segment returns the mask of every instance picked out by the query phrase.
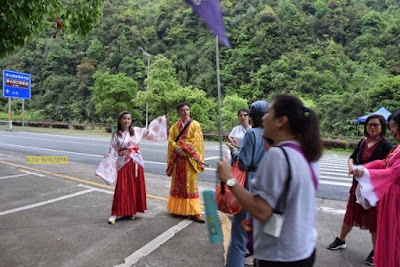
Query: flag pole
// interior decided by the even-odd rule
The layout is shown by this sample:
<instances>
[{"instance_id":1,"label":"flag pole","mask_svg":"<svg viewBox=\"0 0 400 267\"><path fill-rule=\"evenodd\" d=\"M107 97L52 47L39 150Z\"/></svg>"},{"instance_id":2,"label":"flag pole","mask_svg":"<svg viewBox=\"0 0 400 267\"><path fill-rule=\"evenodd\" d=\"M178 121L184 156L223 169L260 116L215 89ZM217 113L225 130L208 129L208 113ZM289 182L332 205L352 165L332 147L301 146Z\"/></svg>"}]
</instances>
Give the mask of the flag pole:
<instances>
[{"instance_id":1,"label":"flag pole","mask_svg":"<svg viewBox=\"0 0 400 267\"><path fill-rule=\"evenodd\" d=\"M216 59L216 63L217 81L218 103L218 130L219 148L219 152L220 160L223 160L222 147L222 143L223 135L222 137L221 112L221 90L220 75L219 54L219 48L218 37L219 36L215 35ZM221 194L225 194L225 187L223 182L221 180ZM215 180L218 181L218 180L219 179Z\"/></svg>"}]
</instances>

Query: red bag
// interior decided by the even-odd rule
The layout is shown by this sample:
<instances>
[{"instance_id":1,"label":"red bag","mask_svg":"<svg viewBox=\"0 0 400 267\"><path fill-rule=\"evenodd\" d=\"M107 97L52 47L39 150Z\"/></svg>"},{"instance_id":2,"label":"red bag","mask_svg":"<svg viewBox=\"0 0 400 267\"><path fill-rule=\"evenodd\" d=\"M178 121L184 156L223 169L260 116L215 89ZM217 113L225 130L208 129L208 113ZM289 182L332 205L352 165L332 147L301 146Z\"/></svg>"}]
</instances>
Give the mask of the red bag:
<instances>
[{"instance_id":1,"label":"red bag","mask_svg":"<svg viewBox=\"0 0 400 267\"><path fill-rule=\"evenodd\" d=\"M237 201L235 197L229 189L229 187L225 185L225 192L222 196L221 191L221 183L217 188L215 193L217 205L218 210L223 211L221 212L232 214L236 214L240 212L242 208L238 201ZM232 169L232 173L233 177L237 179L239 184L243 186L245 185L246 177L246 171L244 170L240 170L238 166L238 161L237 161L233 164Z\"/></svg>"}]
</instances>

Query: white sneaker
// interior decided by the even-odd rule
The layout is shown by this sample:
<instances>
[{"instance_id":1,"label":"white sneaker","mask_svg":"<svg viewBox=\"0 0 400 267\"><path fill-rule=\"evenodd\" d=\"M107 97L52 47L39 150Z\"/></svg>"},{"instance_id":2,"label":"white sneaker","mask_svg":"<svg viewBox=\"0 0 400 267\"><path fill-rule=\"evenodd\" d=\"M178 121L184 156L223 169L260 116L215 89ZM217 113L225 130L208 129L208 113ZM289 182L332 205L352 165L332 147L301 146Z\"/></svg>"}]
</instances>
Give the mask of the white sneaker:
<instances>
[{"instance_id":1,"label":"white sneaker","mask_svg":"<svg viewBox=\"0 0 400 267\"><path fill-rule=\"evenodd\" d=\"M254 257L255 256L251 255L245 258L245 262L244 264L248 266L253 266L254 264Z\"/></svg>"},{"instance_id":2,"label":"white sneaker","mask_svg":"<svg viewBox=\"0 0 400 267\"><path fill-rule=\"evenodd\" d=\"M108 220L109 224L115 224L116 222L117 217L115 216L111 216Z\"/></svg>"}]
</instances>

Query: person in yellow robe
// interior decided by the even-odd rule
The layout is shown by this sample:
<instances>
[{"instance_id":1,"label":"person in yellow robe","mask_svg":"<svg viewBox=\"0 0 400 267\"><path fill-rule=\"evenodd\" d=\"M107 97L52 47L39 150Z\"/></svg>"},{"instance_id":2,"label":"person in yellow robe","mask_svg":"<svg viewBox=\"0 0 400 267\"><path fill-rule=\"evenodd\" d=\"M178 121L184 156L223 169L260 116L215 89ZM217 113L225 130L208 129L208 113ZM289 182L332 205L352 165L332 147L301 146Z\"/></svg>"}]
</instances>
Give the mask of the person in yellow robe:
<instances>
[{"instance_id":1,"label":"person in yellow robe","mask_svg":"<svg viewBox=\"0 0 400 267\"><path fill-rule=\"evenodd\" d=\"M179 120L171 126L169 130L167 164L167 175L172 177L171 184L170 194L167 206L168 211L172 214L176 215L187 216L191 219L197 222L204 223L204 219L200 216L201 212L197 180L197 174L203 172L205 167L204 163L204 144L202 131L199 122L191 119L189 107L186 103L181 103L177 105L177 111Z\"/></svg>"}]
</instances>

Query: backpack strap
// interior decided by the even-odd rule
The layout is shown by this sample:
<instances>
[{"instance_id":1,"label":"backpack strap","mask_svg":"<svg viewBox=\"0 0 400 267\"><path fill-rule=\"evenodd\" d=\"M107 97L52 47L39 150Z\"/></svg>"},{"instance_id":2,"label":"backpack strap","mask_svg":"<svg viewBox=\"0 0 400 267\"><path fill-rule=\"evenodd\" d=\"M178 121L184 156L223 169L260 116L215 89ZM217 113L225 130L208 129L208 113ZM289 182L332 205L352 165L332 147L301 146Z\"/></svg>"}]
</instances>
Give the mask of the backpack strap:
<instances>
[{"instance_id":1,"label":"backpack strap","mask_svg":"<svg viewBox=\"0 0 400 267\"><path fill-rule=\"evenodd\" d=\"M290 182L292 177L291 169L289 159L287 153L283 147L282 146L278 146L282 151L283 152L287 162L288 168L288 177L285 184L285 188L280 197L277 203L276 207L277 207L281 206L278 204L282 203L282 209L280 210L274 209L274 213L281 214L283 214L284 211L286 206L286 199L288 194Z\"/></svg>"}]
</instances>

